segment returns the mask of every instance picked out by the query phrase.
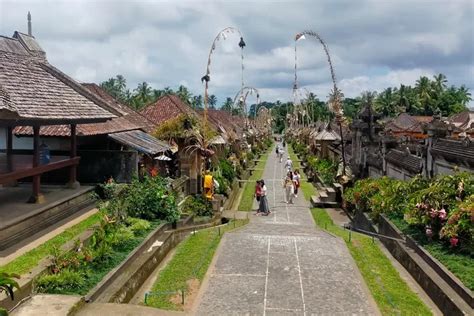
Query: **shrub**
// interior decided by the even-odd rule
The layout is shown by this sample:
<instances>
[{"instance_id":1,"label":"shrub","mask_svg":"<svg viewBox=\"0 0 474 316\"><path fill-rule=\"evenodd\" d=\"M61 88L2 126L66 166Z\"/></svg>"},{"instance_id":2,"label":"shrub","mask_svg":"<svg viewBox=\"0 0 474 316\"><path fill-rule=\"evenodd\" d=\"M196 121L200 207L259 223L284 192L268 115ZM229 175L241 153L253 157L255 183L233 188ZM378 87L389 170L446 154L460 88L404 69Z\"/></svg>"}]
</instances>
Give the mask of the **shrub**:
<instances>
[{"instance_id":1,"label":"shrub","mask_svg":"<svg viewBox=\"0 0 474 316\"><path fill-rule=\"evenodd\" d=\"M165 220L169 222L176 222L180 217L177 207L174 195L168 191L164 179L157 177L149 177L147 176L141 181L134 179L129 187L124 192L121 196L124 208L129 216L135 217L148 220Z\"/></svg>"},{"instance_id":2,"label":"shrub","mask_svg":"<svg viewBox=\"0 0 474 316\"><path fill-rule=\"evenodd\" d=\"M151 227L151 225L149 221L137 218L136 218L131 217L127 218L126 223L134 234L134 235L138 236L141 235Z\"/></svg>"},{"instance_id":3,"label":"shrub","mask_svg":"<svg viewBox=\"0 0 474 316\"><path fill-rule=\"evenodd\" d=\"M220 159L219 163L219 167L222 177L224 177L230 183L232 183L236 176L236 174L233 166L229 161L224 159Z\"/></svg>"},{"instance_id":4,"label":"shrub","mask_svg":"<svg viewBox=\"0 0 474 316\"><path fill-rule=\"evenodd\" d=\"M196 216L211 216L213 215L212 206L210 202L204 199L205 198L199 195L195 195L197 196L191 196L186 199L182 206L182 209L184 213L189 214L193 214Z\"/></svg>"},{"instance_id":5,"label":"shrub","mask_svg":"<svg viewBox=\"0 0 474 316\"><path fill-rule=\"evenodd\" d=\"M430 180L423 179L420 175L408 181L395 180L385 177L378 179L365 179L357 181L353 188L348 189L344 194L345 200L355 206L355 208L370 214L371 218L377 220L380 214L386 214L391 217L402 218L404 222L414 229L414 234L426 235L421 239L428 241L439 239L451 248L457 247L461 251L473 252L474 243L473 239L474 233L474 175L465 172L452 175L442 175Z\"/></svg>"},{"instance_id":6,"label":"shrub","mask_svg":"<svg viewBox=\"0 0 474 316\"><path fill-rule=\"evenodd\" d=\"M59 294L71 292L80 288L85 284L85 274L78 271L74 271L70 269L64 269L56 274L44 274L37 278L35 283L36 289L40 292L50 293L55 294Z\"/></svg>"},{"instance_id":7,"label":"shrub","mask_svg":"<svg viewBox=\"0 0 474 316\"><path fill-rule=\"evenodd\" d=\"M2 272L0 274L0 293L5 292L5 294L13 300L14 300L14 288L20 289L18 284L14 279L14 278L18 279L19 277L18 275L14 274L10 274Z\"/></svg>"}]
</instances>

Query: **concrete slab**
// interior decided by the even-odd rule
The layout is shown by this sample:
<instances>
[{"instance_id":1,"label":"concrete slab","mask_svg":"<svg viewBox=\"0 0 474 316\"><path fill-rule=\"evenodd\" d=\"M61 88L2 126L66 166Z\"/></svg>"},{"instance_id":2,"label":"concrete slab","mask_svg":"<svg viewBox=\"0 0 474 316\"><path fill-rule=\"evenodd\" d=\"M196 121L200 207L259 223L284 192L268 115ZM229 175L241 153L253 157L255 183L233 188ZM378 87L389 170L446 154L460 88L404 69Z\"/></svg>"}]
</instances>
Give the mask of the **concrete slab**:
<instances>
[{"instance_id":1,"label":"concrete slab","mask_svg":"<svg viewBox=\"0 0 474 316\"><path fill-rule=\"evenodd\" d=\"M22 304L9 315L13 316L35 316L39 315L58 316L67 316L71 308L72 308L81 301L81 296L63 295L38 294L33 296L28 300Z\"/></svg>"},{"instance_id":2,"label":"concrete slab","mask_svg":"<svg viewBox=\"0 0 474 316\"><path fill-rule=\"evenodd\" d=\"M221 243L214 266L210 270L208 285L204 289L197 311L197 315L286 315L336 314L371 315L379 313L343 241L327 233L316 228L309 210L309 204L301 195L295 199L293 204L284 204L284 192L281 184L285 171L282 164L278 163L273 155L270 156L263 174L268 190L267 198L272 212L269 216L251 216L251 221L247 226L235 232L228 233Z\"/></svg>"}]
</instances>

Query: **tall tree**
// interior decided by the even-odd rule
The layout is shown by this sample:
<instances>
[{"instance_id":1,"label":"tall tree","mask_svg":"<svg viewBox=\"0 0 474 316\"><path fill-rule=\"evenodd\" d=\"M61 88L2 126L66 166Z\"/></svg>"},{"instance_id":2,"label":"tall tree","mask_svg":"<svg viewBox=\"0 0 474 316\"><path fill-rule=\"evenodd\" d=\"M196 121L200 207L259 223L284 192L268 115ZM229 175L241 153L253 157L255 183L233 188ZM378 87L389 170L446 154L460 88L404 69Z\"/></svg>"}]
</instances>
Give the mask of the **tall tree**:
<instances>
[{"instance_id":1,"label":"tall tree","mask_svg":"<svg viewBox=\"0 0 474 316\"><path fill-rule=\"evenodd\" d=\"M209 96L208 99L209 106L212 108L215 108L215 106L217 103L217 97L213 94Z\"/></svg>"},{"instance_id":2,"label":"tall tree","mask_svg":"<svg viewBox=\"0 0 474 316\"><path fill-rule=\"evenodd\" d=\"M228 111L230 112L232 108L233 104L233 102L232 98L228 97L227 97L224 103L221 108L221 110Z\"/></svg>"},{"instance_id":3,"label":"tall tree","mask_svg":"<svg viewBox=\"0 0 474 316\"><path fill-rule=\"evenodd\" d=\"M203 107L203 99L202 95L198 95L193 97L192 106L195 109L202 109Z\"/></svg>"},{"instance_id":4,"label":"tall tree","mask_svg":"<svg viewBox=\"0 0 474 316\"><path fill-rule=\"evenodd\" d=\"M181 85L177 88L179 89L176 91L177 96L184 102L187 104L191 105L192 95L189 91L188 88L183 85Z\"/></svg>"},{"instance_id":5,"label":"tall tree","mask_svg":"<svg viewBox=\"0 0 474 316\"><path fill-rule=\"evenodd\" d=\"M421 104L423 108L425 116L426 115L432 115L434 111L434 109L431 102L432 98L432 86L430 81L428 77L424 76L420 77L416 82L416 87Z\"/></svg>"}]
</instances>

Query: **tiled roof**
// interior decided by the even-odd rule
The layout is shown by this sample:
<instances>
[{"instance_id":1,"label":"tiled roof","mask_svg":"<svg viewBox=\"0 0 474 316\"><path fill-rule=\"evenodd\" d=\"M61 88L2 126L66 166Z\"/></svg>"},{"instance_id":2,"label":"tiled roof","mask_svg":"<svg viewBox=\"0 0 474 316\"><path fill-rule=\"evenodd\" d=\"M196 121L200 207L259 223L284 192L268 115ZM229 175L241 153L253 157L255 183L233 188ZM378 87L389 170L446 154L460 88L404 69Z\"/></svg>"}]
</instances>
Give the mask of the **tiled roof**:
<instances>
[{"instance_id":1,"label":"tiled roof","mask_svg":"<svg viewBox=\"0 0 474 316\"><path fill-rule=\"evenodd\" d=\"M406 113L401 113L399 116L386 123L385 129L394 132L414 132L419 133L424 132L422 128L424 123L428 123L433 120L433 116L412 116Z\"/></svg>"},{"instance_id":2,"label":"tiled roof","mask_svg":"<svg viewBox=\"0 0 474 316\"><path fill-rule=\"evenodd\" d=\"M162 153L170 149L169 145L142 131L138 130L131 131L121 132L109 134L109 137L113 139L118 142L130 147L140 152L152 155Z\"/></svg>"},{"instance_id":3,"label":"tiled roof","mask_svg":"<svg viewBox=\"0 0 474 316\"><path fill-rule=\"evenodd\" d=\"M464 159L469 161L474 162L474 142L467 140L469 139L461 140L441 139L437 139L434 143L431 152L433 156L445 156L450 157L456 159Z\"/></svg>"},{"instance_id":4,"label":"tiled roof","mask_svg":"<svg viewBox=\"0 0 474 316\"><path fill-rule=\"evenodd\" d=\"M169 120L177 117L182 114L192 115L199 119L199 115L192 109L181 100L178 96L174 95L165 95L160 98L155 102L147 106L139 112L155 125L155 129L159 125Z\"/></svg>"},{"instance_id":5,"label":"tiled roof","mask_svg":"<svg viewBox=\"0 0 474 316\"><path fill-rule=\"evenodd\" d=\"M127 106L119 102L96 84L83 84L89 91L106 102L107 102L109 107L113 109L122 116L113 119L102 123L81 124L77 125L77 136L85 136L100 135L138 129L147 130L148 123L147 119ZM49 126L41 126L40 131L40 136L48 136L65 137L70 135L70 129L69 125L51 125ZM28 136L34 134L31 126L17 126L14 130L15 135L20 136Z\"/></svg>"},{"instance_id":6,"label":"tiled roof","mask_svg":"<svg viewBox=\"0 0 474 316\"><path fill-rule=\"evenodd\" d=\"M469 130L474 123L474 111L471 111L467 110L454 115L447 122L451 123L462 131L466 131Z\"/></svg>"},{"instance_id":7,"label":"tiled roof","mask_svg":"<svg viewBox=\"0 0 474 316\"><path fill-rule=\"evenodd\" d=\"M422 158L396 149L391 149L393 150L388 151L386 155L385 154L385 159L392 164L398 166L402 167L407 170L417 173L421 172L422 166Z\"/></svg>"},{"instance_id":8,"label":"tiled roof","mask_svg":"<svg viewBox=\"0 0 474 316\"><path fill-rule=\"evenodd\" d=\"M10 101L10 107L15 109L20 121L16 122L21 124L21 120L29 122L36 121L46 124L81 122L95 122L106 121L114 116L102 101L95 98L75 81L48 63L45 58L31 52L27 49L38 50L30 41L30 48L26 49L19 39L13 38L0 37L0 85L3 91L3 95L7 94ZM1 119L6 119L2 115Z\"/></svg>"}]
</instances>

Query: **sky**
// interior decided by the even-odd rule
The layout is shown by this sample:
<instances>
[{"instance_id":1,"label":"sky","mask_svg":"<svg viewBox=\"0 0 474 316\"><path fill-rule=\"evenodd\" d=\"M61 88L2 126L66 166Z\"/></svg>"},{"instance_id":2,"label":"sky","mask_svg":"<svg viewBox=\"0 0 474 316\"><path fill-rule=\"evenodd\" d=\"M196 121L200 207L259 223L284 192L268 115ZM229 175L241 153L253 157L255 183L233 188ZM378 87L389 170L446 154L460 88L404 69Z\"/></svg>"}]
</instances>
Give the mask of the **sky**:
<instances>
[{"instance_id":1,"label":"sky","mask_svg":"<svg viewBox=\"0 0 474 316\"><path fill-rule=\"evenodd\" d=\"M46 0L40 1L0 0L0 35L11 36L15 30L27 32L27 12L31 11L33 34L46 52L49 62L80 82L101 82L122 73L131 89L144 80L154 88L161 89L168 86L175 89L181 84L187 86L193 94L203 94L204 88L200 80L205 73L210 48L216 35L225 27L235 27L241 32L247 45L244 49L244 83L259 90L262 101L287 101L292 99L295 57L295 34L305 30L315 31L323 38L329 47L338 85L346 97L354 97L365 91L380 91L386 87L413 84L422 75L430 77L439 73L445 74L450 84L468 86L474 97L474 0L341 0L245 1L241 0L213 1L166 1ZM211 57L209 93L217 95L219 105L229 96L233 98L241 88L241 60L238 32L219 40ZM331 89L331 79L327 61L321 45L313 38L297 41L298 71L299 86L306 88L325 101Z\"/></svg>"}]
</instances>

